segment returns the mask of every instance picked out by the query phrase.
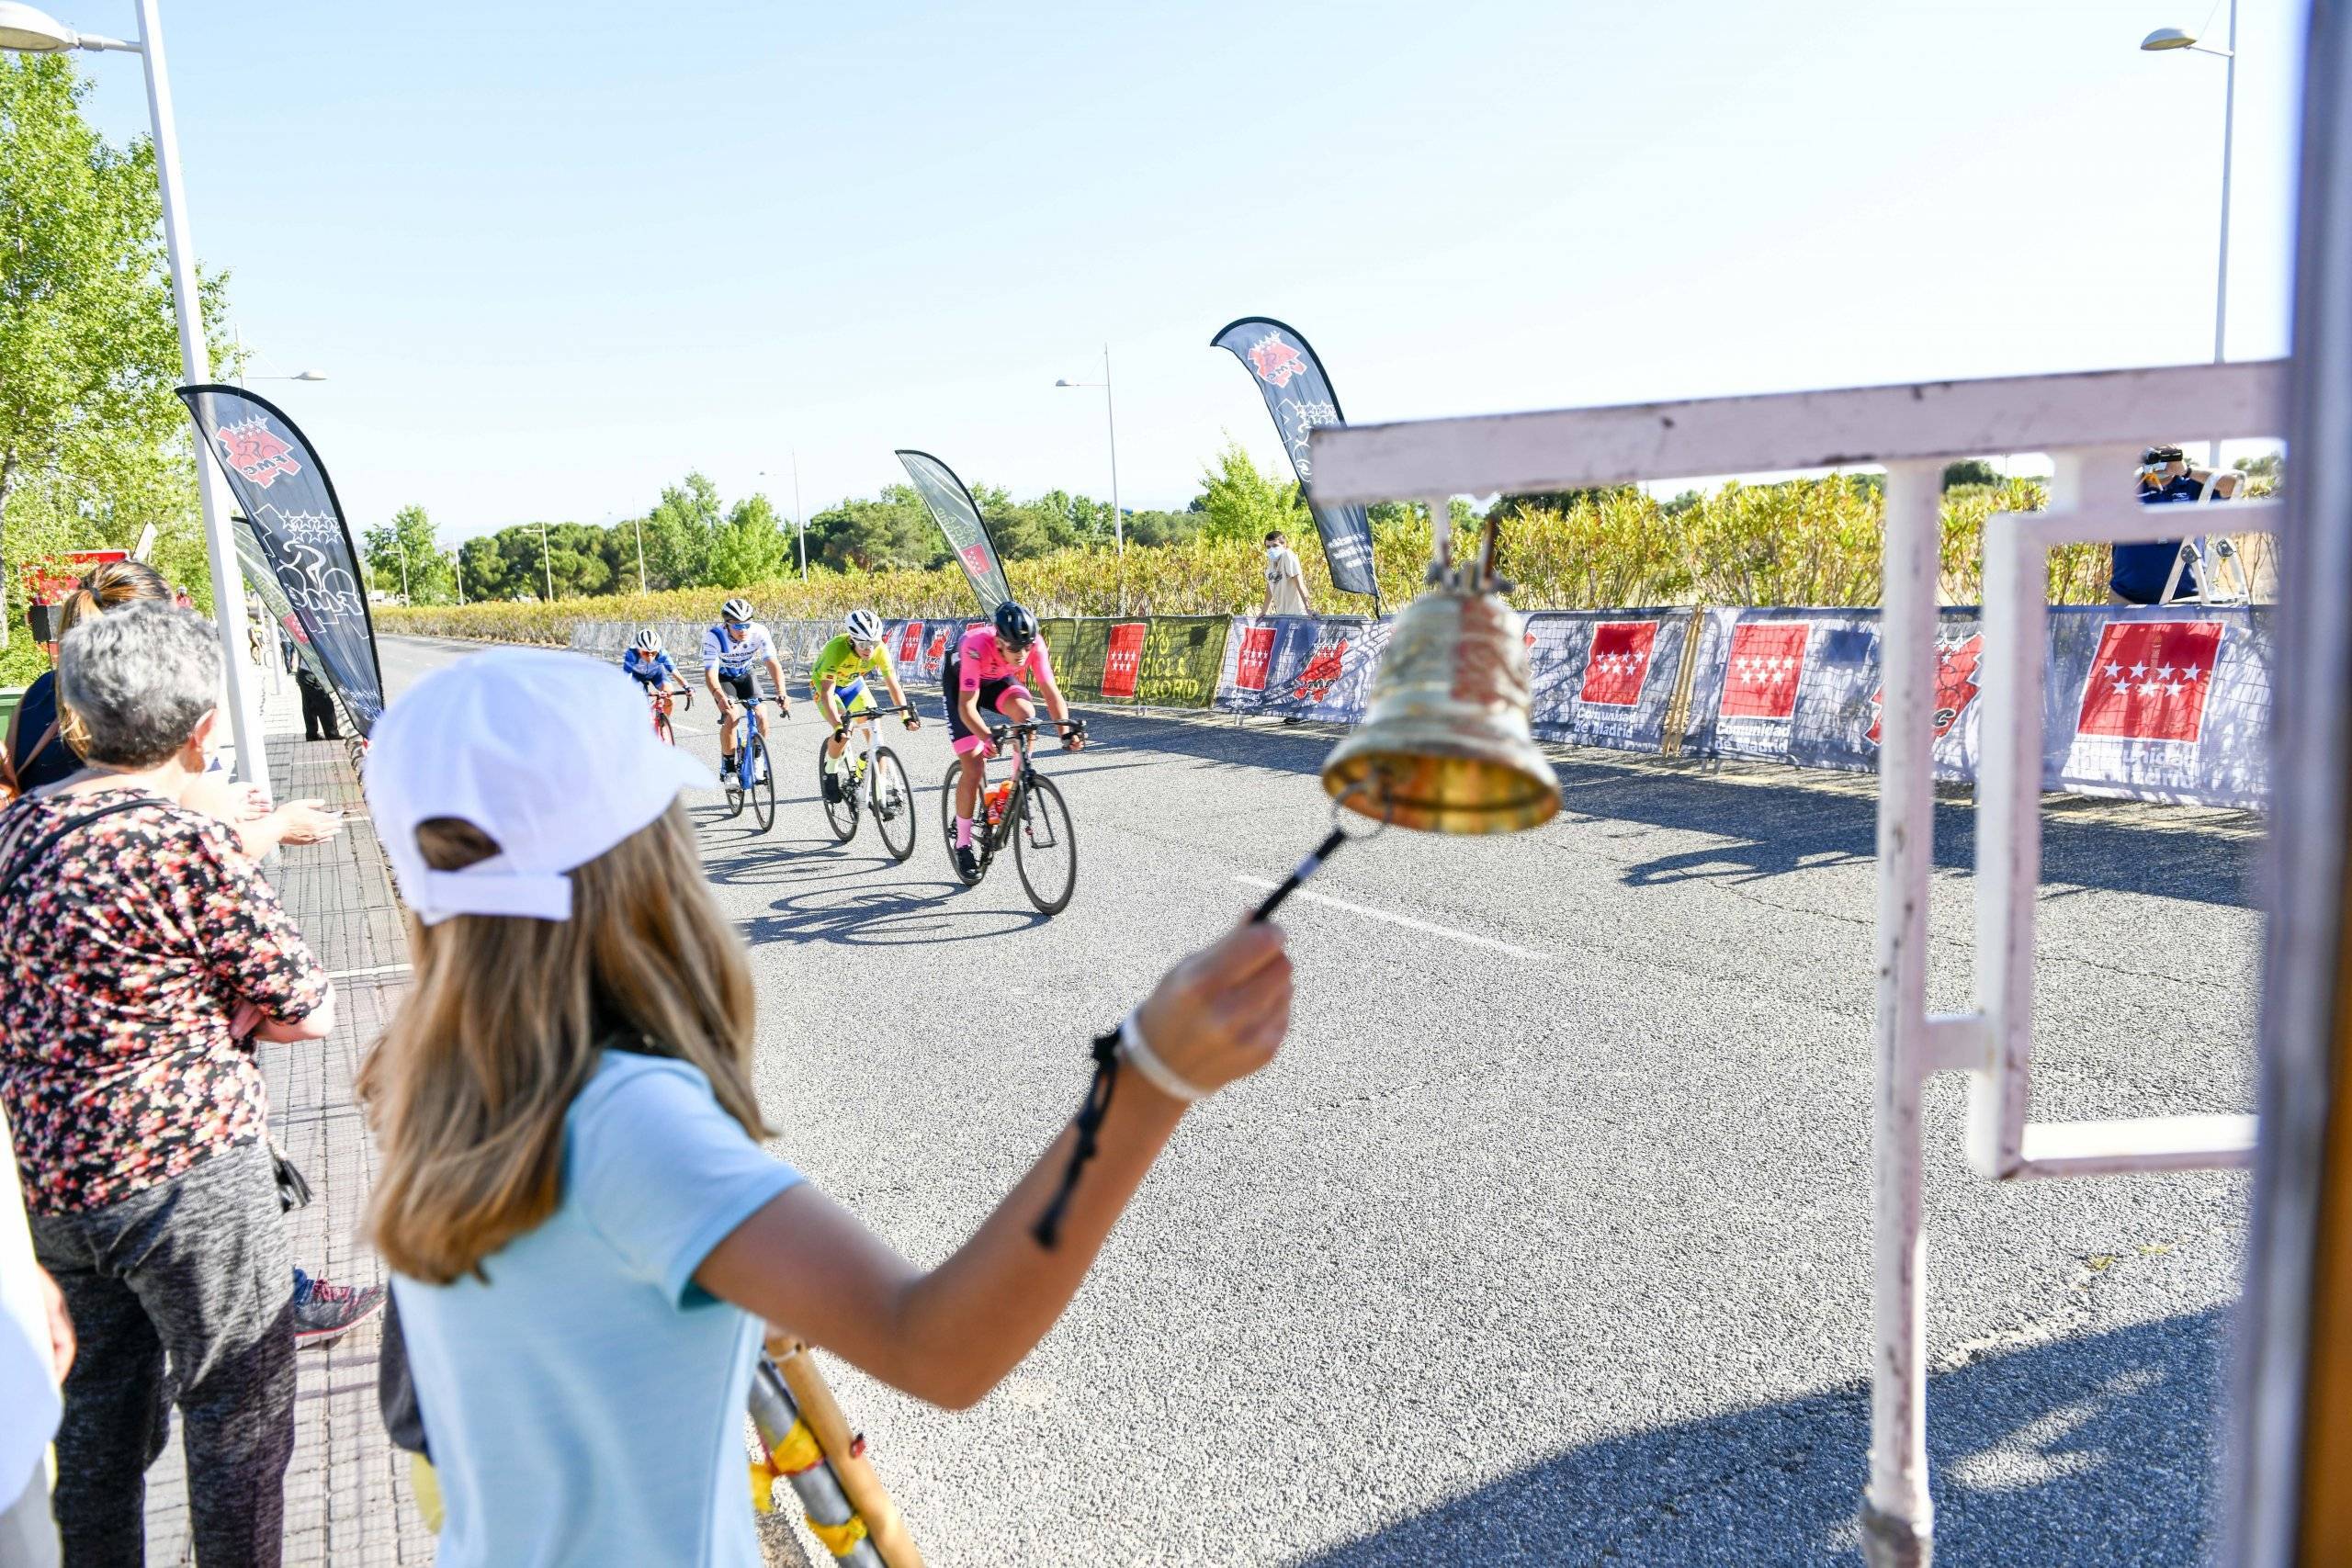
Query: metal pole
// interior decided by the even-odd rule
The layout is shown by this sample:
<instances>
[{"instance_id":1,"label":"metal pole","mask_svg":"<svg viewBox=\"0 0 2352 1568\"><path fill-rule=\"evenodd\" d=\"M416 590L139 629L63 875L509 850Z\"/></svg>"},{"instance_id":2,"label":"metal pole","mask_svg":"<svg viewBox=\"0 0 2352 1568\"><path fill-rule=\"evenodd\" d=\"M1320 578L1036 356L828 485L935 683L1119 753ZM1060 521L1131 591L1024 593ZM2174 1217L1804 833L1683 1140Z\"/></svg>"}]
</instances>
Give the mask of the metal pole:
<instances>
[{"instance_id":1,"label":"metal pole","mask_svg":"<svg viewBox=\"0 0 2352 1568\"><path fill-rule=\"evenodd\" d=\"M463 606L466 602L462 581L462 558L460 551L451 551L450 558L459 606Z\"/></svg>"},{"instance_id":2,"label":"metal pole","mask_svg":"<svg viewBox=\"0 0 2352 1568\"><path fill-rule=\"evenodd\" d=\"M551 559L549 555L546 525L543 521L538 525L542 538L543 566L548 604L556 601L552 584Z\"/></svg>"},{"instance_id":3,"label":"metal pole","mask_svg":"<svg viewBox=\"0 0 2352 1568\"><path fill-rule=\"evenodd\" d=\"M157 0L139 0L140 46L148 94L184 375L190 385L208 383L210 373L190 235L187 220L175 130ZM215 603L214 616L222 644L228 702L239 776L268 792L268 771L243 629L243 575L230 531L230 505L216 465L199 458L195 465Z\"/></svg>"},{"instance_id":4,"label":"metal pole","mask_svg":"<svg viewBox=\"0 0 2352 1568\"><path fill-rule=\"evenodd\" d=\"M1933 1513L1925 1448L1924 1277L1921 1092L1926 1072L1927 900L1932 855L1933 687L1939 544L1939 462L1911 459L1890 464L1884 489L1883 623L1884 703L1878 810L1877 977L1872 1161L1875 1344L1869 1476L1861 1517L1864 1554L1871 1568L1927 1568L1932 1558Z\"/></svg>"},{"instance_id":5,"label":"metal pole","mask_svg":"<svg viewBox=\"0 0 2352 1568\"><path fill-rule=\"evenodd\" d=\"M637 558L639 570L641 594L650 593L642 547L641 518L633 519L633 527L635 531Z\"/></svg>"},{"instance_id":6,"label":"metal pole","mask_svg":"<svg viewBox=\"0 0 2352 1568\"><path fill-rule=\"evenodd\" d=\"M2233 142L2233 118L2237 36L2237 0L2230 0L2229 52L2226 62L2224 130L2213 362L2218 365L2225 361L2226 310ZM2220 440L2209 440L2209 470L2220 471Z\"/></svg>"},{"instance_id":7,"label":"metal pole","mask_svg":"<svg viewBox=\"0 0 2352 1568\"><path fill-rule=\"evenodd\" d=\"M805 532L805 514L802 510L800 484L796 448L791 451L793 468L796 523L800 576L805 585L808 580Z\"/></svg>"},{"instance_id":8,"label":"metal pole","mask_svg":"<svg viewBox=\"0 0 2352 1568\"><path fill-rule=\"evenodd\" d=\"M394 527L394 541L401 565L402 591L402 604L409 604L412 601L404 544L399 537L397 519Z\"/></svg>"},{"instance_id":9,"label":"metal pole","mask_svg":"<svg viewBox=\"0 0 2352 1568\"><path fill-rule=\"evenodd\" d=\"M1113 515L1117 562L1119 613L1124 615L1126 610L1123 518L1120 506L1116 459L1115 422L1109 349L1106 343L1103 351L1105 369L1106 419L1109 434Z\"/></svg>"}]
</instances>

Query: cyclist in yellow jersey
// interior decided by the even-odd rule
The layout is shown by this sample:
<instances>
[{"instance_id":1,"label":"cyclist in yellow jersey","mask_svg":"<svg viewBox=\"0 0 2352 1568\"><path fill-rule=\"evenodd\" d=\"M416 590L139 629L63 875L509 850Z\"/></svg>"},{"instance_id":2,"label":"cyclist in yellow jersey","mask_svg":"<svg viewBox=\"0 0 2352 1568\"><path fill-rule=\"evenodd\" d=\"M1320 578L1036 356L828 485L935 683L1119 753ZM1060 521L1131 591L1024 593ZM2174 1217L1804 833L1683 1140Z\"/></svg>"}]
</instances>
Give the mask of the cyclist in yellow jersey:
<instances>
[{"instance_id":1,"label":"cyclist in yellow jersey","mask_svg":"<svg viewBox=\"0 0 2352 1568\"><path fill-rule=\"evenodd\" d=\"M842 633L831 639L818 654L809 675L818 707L837 733L826 743L822 786L826 800L837 803L843 797L846 742L842 733L848 717L876 706L866 686L867 677L877 675L888 688L893 706L908 703L884 643L881 620L870 609L859 608L847 614ZM920 729L920 717L910 710L903 718L909 732Z\"/></svg>"}]
</instances>

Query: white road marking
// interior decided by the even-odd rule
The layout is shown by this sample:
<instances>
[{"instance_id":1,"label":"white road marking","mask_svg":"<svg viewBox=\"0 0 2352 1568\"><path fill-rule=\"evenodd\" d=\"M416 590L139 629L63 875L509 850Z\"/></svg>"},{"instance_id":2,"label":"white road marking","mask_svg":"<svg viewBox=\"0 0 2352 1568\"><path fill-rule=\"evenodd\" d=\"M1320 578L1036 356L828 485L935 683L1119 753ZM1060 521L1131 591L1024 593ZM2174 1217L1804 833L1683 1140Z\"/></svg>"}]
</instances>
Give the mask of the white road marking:
<instances>
[{"instance_id":1,"label":"white road marking","mask_svg":"<svg viewBox=\"0 0 2352 1568\"><path fill-rule=\"evenodd\" d=\"M1522 948L1498 940L1300 889L1293 893L1292 898L1308 900L1384 922L1470 944L1492 949L1529 961L1545 964L1557 963L1557 955ZM1237 875L1236 882L1260 889L1272 890L1280 885L1274 881L1249 875Z\"/></svg>"},{"instance_id":2,"label":"white road marking","mask_svg":"<svg viewBox=\"0 0 2352 1568\"><path fill-rule=\"evenodd\" d=\"M350 979L382 975L409 972L413 966L406 963L332 972L327 976L332 980Z\"/></svg>"}]
</instances>

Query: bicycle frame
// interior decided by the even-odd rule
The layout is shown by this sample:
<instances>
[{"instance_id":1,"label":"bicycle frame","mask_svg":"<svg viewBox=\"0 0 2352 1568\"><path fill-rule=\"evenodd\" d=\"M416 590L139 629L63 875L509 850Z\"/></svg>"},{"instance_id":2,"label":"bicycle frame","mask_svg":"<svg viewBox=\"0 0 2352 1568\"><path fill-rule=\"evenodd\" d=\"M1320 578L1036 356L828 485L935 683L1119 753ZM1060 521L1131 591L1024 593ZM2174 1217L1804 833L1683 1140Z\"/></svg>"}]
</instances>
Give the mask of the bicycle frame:
<instances>
[{"instance_id":1,"label":"bicycle frame","mask_svg":"<svg viewBox=\"0 0 2352 1568\"><path fill-rule=\"evenodd\" d=\"M874 707L853 713L844 711L833 728L833 736L843 742L845 758L855 756L854 779L871 791L874 787L874 761L879 742L873 721L895 714L903 714L919 717L919 711L910 701L881 707Z\"/></svg>"},{"instance_id":2,"label":"bicycle frame","mask_svg":"<svg viewBox=\"0 0 2352 1568\"><path fill-rule=\"evenodd\" d=\"M999 821L976 836L986 843L984 863L1010 843L1013 827L1019 818L1022 799L1035 776L1034 740L1044 724L1036 720L991 728L989 736L991 748L1001 755L1010 743L1018 764L1012 770L1013 791ZM989 759L984 757L974 804L976 816L983 816L989 783L988 770ZM1083 736L1087 729L1082 720L1048 721L1065 737L1073 732Z\"/></svg>"}]
</instances>

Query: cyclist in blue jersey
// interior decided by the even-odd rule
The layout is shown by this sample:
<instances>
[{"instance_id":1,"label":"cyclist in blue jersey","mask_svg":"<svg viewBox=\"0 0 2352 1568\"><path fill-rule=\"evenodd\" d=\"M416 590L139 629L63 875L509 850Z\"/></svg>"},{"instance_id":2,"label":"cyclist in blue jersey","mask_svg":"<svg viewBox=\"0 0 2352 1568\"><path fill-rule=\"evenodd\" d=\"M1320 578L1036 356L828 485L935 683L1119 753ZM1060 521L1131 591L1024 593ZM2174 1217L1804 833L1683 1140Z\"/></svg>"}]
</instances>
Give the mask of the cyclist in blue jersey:
<instances>
[{"instance_id":1,"label":"cyclist in blue jersey","mask_svg":"<svg viewBox=\"0 0 2352 1568\"><path fill-rule=\"evenodd\" d=\"M690 690L673 661L664 649L661 637L650 627L636 633L621 658L623 671L640 683L650 703L657 693L673 690L681 694L688 694Z\"/></svg>"},{"instance_id":2,"label":"cyclist in blue jersey","mask_svg":"<svg viewBox=\"0 0 2352 1568\"><path fill-rule=\"evenodd\" d=\"M752 606L739 596L724 602L721 622L705 632L701 651L705 682L718 707L721 722L722 773L736 767L737 738L735 703L739 701L751 722L765 729L758 710L759 693L752 666L762 664L768 671L781 716L789 720L791 709L785 689L785 674L769 629L753 619Z\"/></svg>"}]
</instances>

